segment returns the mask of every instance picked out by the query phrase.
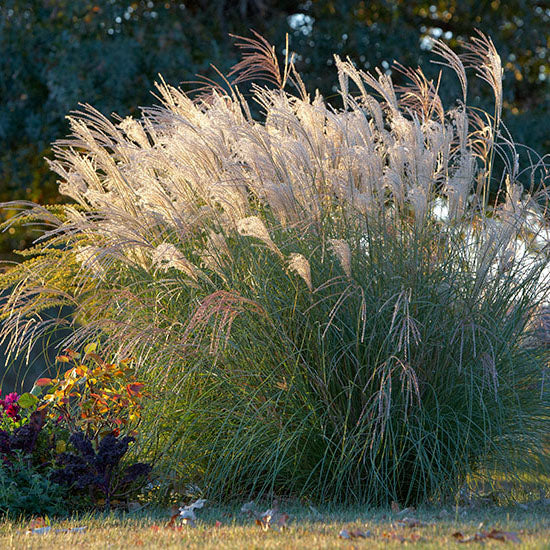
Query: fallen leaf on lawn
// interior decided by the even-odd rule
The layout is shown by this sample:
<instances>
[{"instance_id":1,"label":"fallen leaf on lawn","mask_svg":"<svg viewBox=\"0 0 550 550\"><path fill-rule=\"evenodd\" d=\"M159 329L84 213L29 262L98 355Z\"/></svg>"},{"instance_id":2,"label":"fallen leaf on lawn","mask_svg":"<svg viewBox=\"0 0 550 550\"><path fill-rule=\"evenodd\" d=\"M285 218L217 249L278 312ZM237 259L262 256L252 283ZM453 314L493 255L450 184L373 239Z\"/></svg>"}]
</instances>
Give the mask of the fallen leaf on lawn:
<instances>
[{"instance_id":1,"label":"fallen leaf on lawn","mask_svg":"<svg viewBox=\"0 0 550 550\"><path fill-rule=\"evenodd\" d=\"M274 512L272 509L270 509L265 511L261 516L257 517L255 521L257 525L261 526L264 531L266 531L270 528L271 524L271 520L273 516Z\"/></svg>"},{"instance_id":2,"label":"fallen leaf on lawn","mask_svg":"<svg viewBox=\"0 0 550 550\"><path fill-rule=\"evenodd\" d=\"M508 542L520 543L521 541L518 536L516 532L507 532L494 529L487 533L487 538Z\"/></svg>"},{"instance_id":3,"label":"fallen leaf on lawn","mask_svg":"<svg viewBox=\"0 0 550 550\"><path fill-rule=\"evenodd\" d=\"M208 501L205 499L199 499L188 505L181 508L180 507L180 511L183 510L192 510L199 509L203 508L205 504Z\"/></svg>"},{"instance_id":4,"label":"fallen leaf on lawn","mask_svg":"<svg viewBox=\"0 0 550 550\"><path fill-rule=\"evenodd\" d=\"M205 503L206 503L206 499L199 499L194 502L190 504L183 507L179 508L179 514L176 515L177 518L179 516L183 523L192 527L195 527L195 521L197 518L194 510L203 508ZM175 522L174 515L171 520L173 519Z\"/></svg>"},{"instance_id":5,"label":"fallen leaf on lawn","mask_svg":"<svg viewBox=\"0 0 550 550\"><path fill-rule=\"evenodd\" d=\"M30 530L43 527L49 525L50 523L49 521L42 517L36 517L38 518L33 518L29 523L28 527Z\"/></svg>"},{"instance_id":6,"label":"fallen leaf on lawn","mask_svg":"<svg viewBox=\"0 0 550 550\"><path fill-rule=\"evenodd\" d=\"M27 528L26 534L45 534L51 531L50 521L48 517L36 517L31 520L28 525L28 530Z\"/></svg>"},{"instance_id":7,"label":"fallen leaf on lawn","mask_svg":"<svg viewBox=\"0 0 550 550\"><path fill-rule=\"evenodd\" d=\"M265 531L272 529L276 531L280 531L286 529L288 526L288 521L290 517L288 514L279 512L275 509L268 509L262 514L255 512L247 511L254 516L256 525L260 526Z\"/></svg>"},{"instance_id":8,"label":"fallen leaf on lawn","mask_svg":"<svg viewBox=\"0 0 550 550\"><path fill-rule=\"evenodd\" d=\"M167 528L169 529L173 529L176 525L176 521L179 517L180 516L179 511L177 514L173 514L170 516L170 520L166 525Z\"/></svg>"},{"instance_id":9,"label":"fallen leaf on lawn","mask_svg":"<svg viewBox=\"0 0 550 550\"><path fill-rule=\"evenodd\" d=\"M383 532L381 537L391 540L396 540L402 543L411 542L417 542L423 540L420 534L416 533L411 533L409 538L395 531L389 532Z\"/></svg>"},{"instance_id":10,"label":"fallen leaf on lawn","mask_svg":"<svg viewBox=\"0 0 550 550\"><path fill-rule=\"evenodd\" d=\"M344 529L340 531L339 536L341 538L347 539L362 538L367 538L372 536L371 532L369 531L364 531L360 529L350 530L349 530Z\"/></svg>"},{"instance_id":11,"label":"fallen leaf on lawn","mask_svg":"<svg viewBox=\"0 0 550 550\"><path fill-rule=\"evenodd\" d=\"M286 529L288 526L288 521L290 517L289 514L283 513L281 514L280 514L277 520L277 525L282 529Z\"/></svg>"},{"instance_id":12,"label":"fallen leaf on lawn","mask_svg":"<svg viewBox=\"0 0 550 550\"><path fill-rule=\"evenodd\" d=\"M382 532L382 537L393 540L398 540L401 542L405 542L406 538L399 534L395 532Z\"/></svg>"},{"instance_id":13,"label":"fallen leaf on lawn","mask_svg":"<svg viewBox=\"0 0 550 550\"><path fill-rule=\"evenodd\" d=\"M189 525L192 527L195 527L195 520L197 519L195 514L193 510L189 510L181 509L179 516L182 520L184 524Z\"/></svg>"},{"instance_id":14,"label":"fallen leaf on lawn","mask_svg":"<svg viewBox=\"0 0 550 550\"><path fill-rule=\"evenodd\" d=\"M183 512L184 508L177 509L173 508L171 517L164 527L165 529L169 529L177 531L182 531L182 525L176 525L176 520L179 518L183 519L185 524L188 524L195 528L194 520L196 517L193 510L188 511L185 513Z\"/></svg>"},{"instance_id":15,"label":"fallen leaf on lawn","mask_svg":"<svg viewBox=\"0 0 550 550\"><path fill-rule=\"evenodd\" d=\"M462 532L455 532L452 536L460 543L466 543L482 541L489 539L498 540L504 542L510 542L519 543L521 542L517 534L513 532L506 532L494 529L489 532L485 531L483 532L479 532L469 536L465 536Z\"/></svg>"},{"instance_id":16,"label":"fallen leaf on lawn","mask_svg":"<svg viewBox=\"0 0 550 550\"><path fill-rule=\"evenodd\" d=\"M475 533L474 535L466 536L463 533L459 532L455 532L452 536L460 543L468 543L472 542L481 541L485 539L486 537L481 533Z\"/></svg>"},{"instance_id":17,"label":"fallen leaf on lawn","mask_svg":"<svg viewBox=\"0 0 550 550\"><path fill-rule=\"evenodd\" d=\"M345 539L351 539L351 536L348 530L342 529L339 533L339 537Z\"/></svg>"},{"instance_id":18,"label":"fallen leaf on lawn","mask_svg":"<svg viewBox=\"0 0 550 550\"><path fill-rule=\"evenodd\" d=\"M28 534L46 534L50 532L51 531L51 527L50 526L46 526L44 527L40 527L31 529L26 532Z\"/></svg>"},{"instance_id":19,"label":"fallen leaf on lawn","mask_svg":"<svg viewBox=\"0 0 550 550\"><path fill-rule=\"evenodd\" d=\"M256 525L260 526L263 529L261 530L267 531L269 528L269 522L265 522L260 519L256 519L255 521Z\"/></svg>"},{"instance_id":20,"label":"fallen leaf on lawn","mask_svg":"<svg viewBox=\"0 0 550 550\"><path fill-rule=\"evenodd\" d=\"M349 532L350 536L353 538L366 538L371 536L371 532L369 531L365 531L358 529Z\"/></svg>"},{"instance_id":21,"label":"fallen leaf on lawn","mask_svg":"<svg viewBox=\"0 0 550 550\"><path fill-rule=\"evenodd\" d=\"M419 520L415 518L407 517L405 517L397 522L397 525L401 527L406 527L410 528L423 527L427 526L428 524Z\"/></svg>"}]
</instances>

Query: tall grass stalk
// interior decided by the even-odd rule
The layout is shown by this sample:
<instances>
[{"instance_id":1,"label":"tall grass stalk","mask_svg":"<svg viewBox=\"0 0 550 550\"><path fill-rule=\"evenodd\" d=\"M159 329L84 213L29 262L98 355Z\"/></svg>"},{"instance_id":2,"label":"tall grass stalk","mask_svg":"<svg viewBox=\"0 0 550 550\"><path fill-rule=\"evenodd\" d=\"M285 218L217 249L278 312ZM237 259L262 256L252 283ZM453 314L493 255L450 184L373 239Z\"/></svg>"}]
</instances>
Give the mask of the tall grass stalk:
<instances>
[{"instance_id":1,"label":"tall grass stalk","mask_svg":"<svg viewBox=\"0 0 550 550\"><path fill-rule=\"evenodd\" d=\"M546 168L543 160L519 169L516 148L501 126L502 69L491 40L480 34L467 45L464 60L440 42L433 50L458 75L464 97L446 110L434 84L419 70L401 68L411 85L396 89L387 73L368 74L335 57L342 107L330 107L319 94L308 95L289 55L280 69L274 49L259 38L242 40L245 56L223 88L214 84L195 99L162 82L157 90L161 106L144 109L141 119L109 120L89 106L69 117L73 135L56 145L52 167L60 176L60 190L76 202L59 212L37 207L21 215L53 224L32 258L5 276L3 285L17 284L3 307L3 333L16 353L50 327L40 317L44 306L67 302L76 308L72 345L99 334L114 352L134 355L155 396L144 419L144 430L164 472L174 472L219 497L272 493L339 502L416 502L456 492L468 475L497 466L513 472L541 469L549 417L549 393L543 377L548 355L540 336L541 316L549 290ZM468 82L464 62L494 89L495 114L480 113L467 107ZM498 199L488 201L498 157L504 168ZM235 85L264 76L278 88L266 88L253 81L250 100ZM250 114L253 102L263 111L259 121Z\"/></svg>"}]
</instances>

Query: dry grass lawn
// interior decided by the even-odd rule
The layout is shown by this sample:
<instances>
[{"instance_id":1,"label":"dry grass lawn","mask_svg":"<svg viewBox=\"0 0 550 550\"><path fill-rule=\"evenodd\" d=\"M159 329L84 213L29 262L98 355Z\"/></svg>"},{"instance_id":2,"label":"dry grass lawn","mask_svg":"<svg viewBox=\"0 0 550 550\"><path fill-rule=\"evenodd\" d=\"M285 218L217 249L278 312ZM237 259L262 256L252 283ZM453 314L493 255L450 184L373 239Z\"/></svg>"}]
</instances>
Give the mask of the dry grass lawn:
<instances>
[{"instance_id":1,"label":"dry grass lawn","mask_svg":"<svg viewBox=\"0 0 550 550\"><path fill-rule=\"evenodd\" d=\"M0 546L1 550L16 549L124 549L128 548L243 549L381 549L387 550L406 547L422 549L445 548L491 548L550 549L550 503L545 501L535 504L504 507L481 506L453 509L436 509L406 512L399 514L383 511L356 510L319 512L313 509L289 509L288 527L264 530L252 518L248 518L238 511L226 508L199 510L196 528L177 524L174 529L166 526L170 513L102 517L88 516L68 521L52 522L50 533L43 534L27 534L28 524L24 522L5 522L0 525ZM453 535L459 531L464 537L491 532L496 529L496 538L484 538L480 541L462 542ZM86 525L86 531L69 533L62 530ZM341 538L341 530L346 530L350 538Z\"/></svg>"}]
</instances>

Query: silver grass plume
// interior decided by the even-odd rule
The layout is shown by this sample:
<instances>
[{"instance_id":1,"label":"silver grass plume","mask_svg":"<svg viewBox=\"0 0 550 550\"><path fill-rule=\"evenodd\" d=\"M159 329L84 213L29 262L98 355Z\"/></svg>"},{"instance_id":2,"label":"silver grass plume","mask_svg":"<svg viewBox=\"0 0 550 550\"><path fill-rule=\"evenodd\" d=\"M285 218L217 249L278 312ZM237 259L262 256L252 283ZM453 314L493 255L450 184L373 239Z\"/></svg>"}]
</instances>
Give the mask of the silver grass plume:
<instances>
[{"instance_id":1,"label":"silver grass plume","mask_svg":"<svg viewBox=\"0 0 550 550\"><path fill-rule=\"evenodd\" d=\"M329 239L329 243L333 252L338 259L343 270L346 274L350 279L352 275L351 266L351 251L349 245L345 240L341 239Z\"/></svg>"},{"instance_id":2,"label":"silver grass plume","mask_svg":"<svg viewBox=\"0 0 550 550\"><path fill-rule=\"evenodd\" d=\"M301 254L297 253L291 253L288 260L288 269L298 274L305 282L309 290L313 291L312 281L311 274L311 269L309 261Z\"/></svg>"}]
</instances>

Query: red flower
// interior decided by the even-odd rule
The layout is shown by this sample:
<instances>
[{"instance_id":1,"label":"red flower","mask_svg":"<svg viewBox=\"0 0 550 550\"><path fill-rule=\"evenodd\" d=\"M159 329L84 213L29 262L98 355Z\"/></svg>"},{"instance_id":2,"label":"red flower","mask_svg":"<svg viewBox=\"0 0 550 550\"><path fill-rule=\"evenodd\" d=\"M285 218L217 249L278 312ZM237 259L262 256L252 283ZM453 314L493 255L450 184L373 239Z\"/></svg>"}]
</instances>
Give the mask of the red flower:
<instances>
[{"instance_id":1,"label":"red flower","mask_svg":"<svg viewBox=\"0 0 550 550\"><path fill-rule=\"evenodd\" d=\"M14 392L7 394L4 400L4 406L5 406L17 403L17 402L19 398L18 394Z\"/></svg>"},{"instance_id":2,"label":"red flower","mask_svg":"<svg viewBox=\"0 0 550 550\"><path fill-rule=\"evenodd\" d=\"M16 421L17 421L21 420L18 414L20 409L18 405L14 403L12 403L5 407L5 411L6 415Z\"/></svg>"}]
</instances>

